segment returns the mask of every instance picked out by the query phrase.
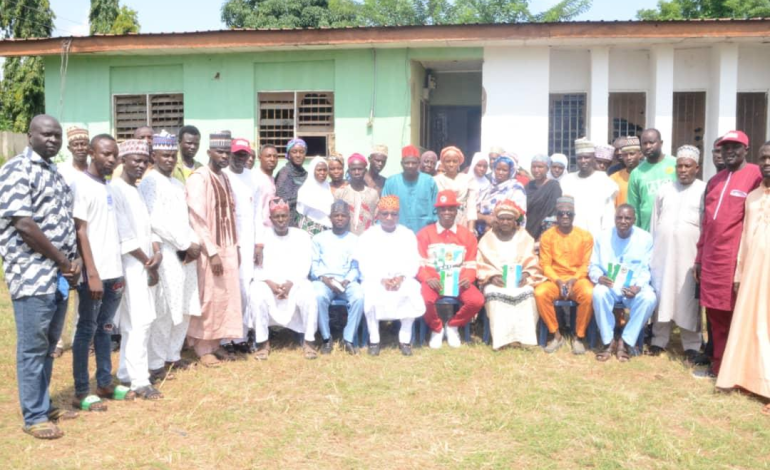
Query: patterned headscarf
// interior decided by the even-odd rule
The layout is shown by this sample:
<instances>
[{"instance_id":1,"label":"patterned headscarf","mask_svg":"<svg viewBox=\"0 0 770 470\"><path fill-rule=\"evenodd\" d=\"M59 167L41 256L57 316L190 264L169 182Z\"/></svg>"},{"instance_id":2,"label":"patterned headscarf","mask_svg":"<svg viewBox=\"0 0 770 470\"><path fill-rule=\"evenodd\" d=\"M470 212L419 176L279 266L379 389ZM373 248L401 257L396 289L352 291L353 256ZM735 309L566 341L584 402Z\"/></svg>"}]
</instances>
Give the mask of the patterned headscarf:
<instances>
[{"instance_id":1,"label":"patterned headscarf","mask_svg":"<svg viewBox=\"0 0 770 470\"><path fill-rule=\"evenodd\" d=\"M597 145L595 148L595 158L599 160L612 161L614 157L615 149L613 146L605 145Z\"/></svg>"},{"instance_id":2,"label":"patterned headscarf","mask_svg":"<svg viewBox=\"0 0 770 470\"><path fill-rule=\"evenodd\" d=\"M177 135L171 134L164 130L163 130L158 134L153 135L152 144L152 149L155 151L178 151Z\"/></svg>"},{"instance_id":3,"label":"patterned headscarf","mask_svg":"<svg viewBox=\"0 0 770 470\"><path fill-rule=\"evenodd\" d=\"M526 211L513 201L509 199L505 199L497 203L494 208L493 212L496 217L502 214L508 214L513 215L515 219L519 219L526 214Z\"/></svg>"},{"instance_id":4,"label":"patterned headscarf","mask_svg":"<svg viewBox=\"0 0 770 470\"><path fill-rule=\"evenodd\" d=\"M288 154L294 146L299 146L304 148L307 149L307 145L305 141L299 138L294 138L296 139L292 139L287 143L286 148L286 153Z\"/></svg>"},{"instance_id":5,"label":"patterned headscarf","mask_svg":"<svg viewBox=\"0 0 770 470\"><path fill-rule=\"evenodd\" d=\"M459 155L460 161L460 165L464 164L465 158L463 153L459 148L452 146L448 146L450 147L446 147L441 151L440 155L440 159L443 161L446 155L449 153L453 152Z\"/></svg>"},{"instance_id":6,"label":"patterned headscarf","mask_svg":"<svg viewBox=\"0 0 770 470\"><path fill-rule=\"evenodd\" d=\"M378 211L388 210L395 211L400 211L400 202L398 196L390 195L381 197L378 203L377 207Z\"/></svg>"},{"instance_id":7,"label":"patterned headscarf","mask_svg":"<svg viewBox=\"0 0 770 470\"><path fill-rule=\"evenodd\" d=\"M142 139L129 139L124 141L119 144L119 157L123 158L128 155L141 155L149 157L149 147L146 141Z\"/></svg>"},{"instance_id":8,"label":"patterned headscarf","mask_svg":"<svg viewBox=\"0 0 770 470\"><path fill-rule=\"evenodd\" d=\"M510 156L506 154L507 155L501 155L495 159L494 163L495 167L500 163L507 163L510 168L509 177L508 179L512 178L516 174L517 166L514 160ZM496 181L494 169L493 167L492 169L493 180L497 183L501 182Z\"/></svg>"}]
</instances>

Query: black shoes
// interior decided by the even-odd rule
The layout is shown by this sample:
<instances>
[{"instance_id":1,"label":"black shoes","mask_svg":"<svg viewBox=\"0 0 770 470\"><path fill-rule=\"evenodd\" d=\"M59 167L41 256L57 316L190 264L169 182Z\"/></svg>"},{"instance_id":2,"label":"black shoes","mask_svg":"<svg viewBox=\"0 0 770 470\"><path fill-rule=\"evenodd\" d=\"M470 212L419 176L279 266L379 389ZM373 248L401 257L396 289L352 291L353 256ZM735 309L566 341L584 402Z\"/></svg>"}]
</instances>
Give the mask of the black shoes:
<instances>
[{"instance_id":1,"label":"black shoes","mask_svg":"<svg viewBox=\"0 0 770 470\"><path fill-rule=\"evenodd\" d=\"M368 350L368 354L371 356L379 356L380 352L380 344L378 343L374 343L369 345Z\"/></svg>"},{"instance_id":2,"label":"black shoes","mask_svg":"<svg viewBox=\"0 0 770 470\"><path fill-rule=\"evenodd\" d=\"M343 340L344 349L348 354L353 355L358 355L359 351L358 350L353 344L353 343L346 341Z\"/></svg>"},{"instance_id":3,"label":"black shoes","mask_svg":"<svg viewBox=\"0 0 770 470\"><path fill-rule=\"evenodd\" d=\"M412 349L410 344L408 343L399 343L399 348L403 356L412 356Z\"/></svg>"},{"instance_id":4,"label":"black shoes","mask_svg":"<svg viewBox=\"0 0 770 470\"><path fill-rule=\"evenodd\" d=\"M320 349L320 353L323 355L327 355L331 353L333 349L333 346L331 338L327 340L324 340Z\"/></svg>"}]
</instances>

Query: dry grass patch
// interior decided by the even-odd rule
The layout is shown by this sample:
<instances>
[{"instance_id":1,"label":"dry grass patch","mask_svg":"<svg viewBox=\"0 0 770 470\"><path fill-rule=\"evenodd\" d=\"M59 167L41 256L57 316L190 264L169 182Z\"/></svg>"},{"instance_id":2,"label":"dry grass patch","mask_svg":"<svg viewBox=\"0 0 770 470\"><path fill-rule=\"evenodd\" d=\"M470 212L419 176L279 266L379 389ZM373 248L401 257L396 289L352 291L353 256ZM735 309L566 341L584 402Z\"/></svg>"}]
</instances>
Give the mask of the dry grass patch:
<instances>
[{"instance_id":1,"label":"dry grass patch","mask_svg":"<svg viewBox=\"0 0 770 470\"><path fill-rule=\"evenodd\" d=\"M201 369L181 373L161 386L166 398L159 402L111 403L107 414L83 413L80 419L62 424L67 436L56 442L35 441L21 432L15 377L15 331L6 289L0 293L0 429L4 436L0 443L5 468L144 468L148 469L279 468L657 468L770 468L770 420L759 413L759 403L742 395L714 393L711 381L696 381L680 362L663 357L634 358L629 364L595 362L592 355L573 357L566 348L550 356L537 349L494 352L485 345L464 346L461 350L416 349L413 358L403 358L395 348L385 348L379 358L346 356L341 350L308 362L297 349L276 349L266 363L248 359L213 370ZM72 395L71 355L68 351L55 365L52 390L57 404L65 407Z\"/></svg>"}]
</instances>

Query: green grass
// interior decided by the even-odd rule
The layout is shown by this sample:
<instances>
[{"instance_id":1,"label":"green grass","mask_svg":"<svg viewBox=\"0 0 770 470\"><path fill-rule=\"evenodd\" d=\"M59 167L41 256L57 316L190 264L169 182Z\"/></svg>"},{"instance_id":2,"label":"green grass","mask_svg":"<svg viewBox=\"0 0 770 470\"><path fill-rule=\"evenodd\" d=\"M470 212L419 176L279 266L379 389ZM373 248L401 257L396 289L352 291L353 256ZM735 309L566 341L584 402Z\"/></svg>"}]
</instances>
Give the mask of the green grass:
<instances>
[{"instance_id":1,"label":"green grass","mask_svg":"<svg viewBox=\"0 0 770 470\"><path fill-rule=\"evenodd\" d=\"M595 362L593 355L574 357L565 348L550 356L538 349L494 351L481 344L454 350L417 349L411 358L402 357L395 348L385 349L379 358L351 357L336 350L332 355L307 362L296 348L275 349L266 363L249 359L214 370L200 369L180 373L161 387L166 399L159 402L111 403L108 413L82 414L79 419L61 424L67 436L54 442L39 442L22 433L15 378L15 332L7 289L0 290L0 450L3 468L144 468L148 469L281 468L640 468L754 469L770 467L770 419L760 414L759 402L738 394L715 393L712 382L692 380L689 369L672 357L634 358L629 364ZM66 406L72 394L71 355L68 351L55 365L52 391L57 405Z\"/></svg>"}]
</instances>

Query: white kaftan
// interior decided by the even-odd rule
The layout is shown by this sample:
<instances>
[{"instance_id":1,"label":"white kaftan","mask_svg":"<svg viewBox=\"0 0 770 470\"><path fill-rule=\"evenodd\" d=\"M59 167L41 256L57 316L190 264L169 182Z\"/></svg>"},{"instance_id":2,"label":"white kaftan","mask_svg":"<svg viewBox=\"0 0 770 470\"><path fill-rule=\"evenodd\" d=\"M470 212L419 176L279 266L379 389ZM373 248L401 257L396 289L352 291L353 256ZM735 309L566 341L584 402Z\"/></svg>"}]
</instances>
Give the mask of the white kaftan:
<instances>
[{"instance_id":1,"label":"white kaftan","mask_svg":"<svg viewBox=\"0 0 770 470\"><path fill-rule=\"evenodd\" d=\"M587 231L596 239L603 231L614 227L615 201L619 189L618 185L603 172L595 171L592 175L586 178L581 178L577 172L566 175L560 181L563 196L572 196L575 201L575 217L573 222L574 226L581 228Z\"/></svg>"}]
</instances>

